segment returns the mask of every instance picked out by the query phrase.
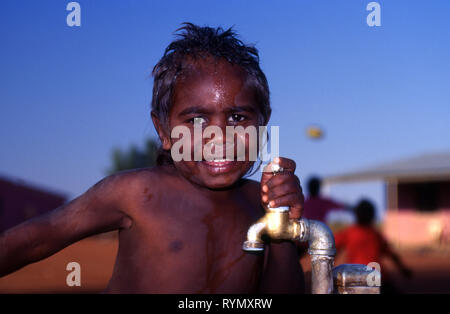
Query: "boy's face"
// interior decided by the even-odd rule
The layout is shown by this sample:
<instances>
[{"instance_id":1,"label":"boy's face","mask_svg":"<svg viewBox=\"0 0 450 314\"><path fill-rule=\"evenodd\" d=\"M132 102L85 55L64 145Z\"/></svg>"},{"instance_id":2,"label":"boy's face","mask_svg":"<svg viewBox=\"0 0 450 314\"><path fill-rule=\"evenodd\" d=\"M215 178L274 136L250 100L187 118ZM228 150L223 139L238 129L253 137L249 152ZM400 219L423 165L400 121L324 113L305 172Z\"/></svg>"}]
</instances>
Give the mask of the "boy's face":
<instances>
[{"instance_id":1,"label":"boy's face","mask_svg":"<svg viewBox=\"0 0 450 314\"><path fill-rule=\"evenodd\" d=\"M194 161L194 122L201 122L203 130L209 126L217 126L222 130L223 138L214 136L213 140L217 144L226 144L226 126L233 126L258 126L260 115L255 95L255 90L247 84L247 74L242 68L233 65L222 59L217 61L210 57L204 59L190 60L192 68L176 80L173 96L173 104L169 114L169 131L178 126L185 126L189 128L191 133L191 149L192 155L190 161L183 160L175 163L175 167L190 181L202 186L212 189L224 188L230 186L247 173L254 161L249 161L249 137L240 137L245 144L245 161L236 161L236 149L235 149L233 161L207 161L204 155L202 161ZM211 138L202 139L204 145L211 145ZM178 139L168 139L171 147ZM227 156L224 150L223 159Z\"/></svg>"}]
</instances>

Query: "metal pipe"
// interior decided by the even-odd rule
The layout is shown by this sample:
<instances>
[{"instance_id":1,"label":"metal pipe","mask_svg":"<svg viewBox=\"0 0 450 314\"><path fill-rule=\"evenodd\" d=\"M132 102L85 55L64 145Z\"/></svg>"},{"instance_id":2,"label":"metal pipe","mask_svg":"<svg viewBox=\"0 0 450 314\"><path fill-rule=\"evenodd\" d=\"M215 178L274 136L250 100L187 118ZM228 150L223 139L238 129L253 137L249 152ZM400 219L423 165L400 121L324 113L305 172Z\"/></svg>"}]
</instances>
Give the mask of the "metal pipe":
<instances>
[{"instance_id":1,"label":"metal pipe","mask_svg":"<svg viewBox=\"0 0 450 314\"><path fill-rule=\"evenodd\" d=\"M372 269L369 265L353 264L343 264L333 268L334 289L334 293L339 294L380 294L381 280L381 274L379 269Z\"/></svg>"},{"instance_id":2,"label":"metal pipe","mask_svg":"<svg viewBox=\"0 0 450 314\"><path fill-rule=\"evenodd\" d=\"M311 294L333 294L333 286L332 269L334 261L334 256L317 255L311 255L311 264L312 268L311 275Z\"/></svg>"},{"instance_id":3,"label":"metal pipe","mask_svg":"<svg viewBox=\"0 0 450 314\"><path fill-rule=\"evenodd\" d=\"M311 282L312 286L310 291L314 294L331 294L333 291L333 282L332 269L336 252L335 247L334 237L332 232L327 225L319 221L302 219L307 222L308 237L302 241L308 241L309 250L308 251L311 257L311 263L312 269L311 273L312 277Z\"/></svg>"}]
</instances>

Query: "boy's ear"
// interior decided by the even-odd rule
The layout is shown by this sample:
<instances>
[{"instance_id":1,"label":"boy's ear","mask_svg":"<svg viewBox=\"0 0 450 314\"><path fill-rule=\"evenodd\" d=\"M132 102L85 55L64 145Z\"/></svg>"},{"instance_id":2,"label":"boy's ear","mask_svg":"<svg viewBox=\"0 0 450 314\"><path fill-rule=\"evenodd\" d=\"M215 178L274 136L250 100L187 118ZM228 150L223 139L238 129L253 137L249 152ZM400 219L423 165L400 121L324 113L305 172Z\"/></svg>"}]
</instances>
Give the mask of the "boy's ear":
<instances>
[{"instance_id":1,"label":"boy's ear","mask_svg":"<svg viewBox=\"0 0 450 314\"><path fill-rule=\"evenodd\" d=\"M170 150L172 145L171 144L170 139L163 125L160 120L156 115L156 114L152 112L151 115L152 120L155 128L161 141L163 150Z\"/></svg>"}]
</instances>

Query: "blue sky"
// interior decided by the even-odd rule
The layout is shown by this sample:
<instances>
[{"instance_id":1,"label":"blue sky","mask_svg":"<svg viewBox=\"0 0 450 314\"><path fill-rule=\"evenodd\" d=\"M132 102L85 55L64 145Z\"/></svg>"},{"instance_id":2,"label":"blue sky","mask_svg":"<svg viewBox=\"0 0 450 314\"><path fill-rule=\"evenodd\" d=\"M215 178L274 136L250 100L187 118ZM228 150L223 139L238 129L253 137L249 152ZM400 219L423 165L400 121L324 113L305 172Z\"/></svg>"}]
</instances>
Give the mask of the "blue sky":
<instances>
[{"instance_id":1,"label":"blue sky","mask_svg":"<svg viewBox=\"0 0 450 314\"><path fill-rule=\"evenodd\" d=\"M81 27L67 27L66 22L68 0L5 0L0 2L0 174L18 178L75 196L80 194L103 177L110 163L110 156L113 146L125 148L132 144L140 145L147 136L156 136L149 116L152 82L149 74L181 23L187 21L202 25L229 27L233 25L245 42L254 43L260 52L261 64L270 84L273 113L270 125L280 125L280 155L295 159L298 165L297 174L304 183L311 174L327 175L341 173L376 163L427 152L450 150L450 89L448 85L450 81L450 3L443 0L421 1L377 1L381 6L381 27L369 27L366 22L368 0L324 1L276 1L254 0L212 1L133 1L81 0ZM354 201L364 195L374 198L379 207L383 207L383 186L379 183L337 186L330 189L330 194L345 201ZM312 141L305 136L305 129L314 123L324 127L325 137L320 141Z\"/></svg>"}]
</instances>

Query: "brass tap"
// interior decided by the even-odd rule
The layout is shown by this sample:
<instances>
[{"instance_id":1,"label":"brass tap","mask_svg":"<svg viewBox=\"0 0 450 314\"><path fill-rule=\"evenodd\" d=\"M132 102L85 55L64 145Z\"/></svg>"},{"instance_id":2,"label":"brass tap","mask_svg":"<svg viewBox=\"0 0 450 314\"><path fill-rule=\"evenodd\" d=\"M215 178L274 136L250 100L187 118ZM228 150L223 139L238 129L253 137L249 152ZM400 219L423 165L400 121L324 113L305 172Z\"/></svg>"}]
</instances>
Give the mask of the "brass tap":
<instances>
[{"instance_id":1,"label":"brass tap","mask_svg":"<svg viewBox=\"0 0 450 314\"><path fill-rule=\"evenodd\" d=\"M328 294L333 292L333 285L332 268L336 251L333 234L329 228L322 222L302 218L297 220L289 218L289 206L273 208L266 206L266 214L250 227L247 233L247 239L243 245L243 250L250 252L260 252L264 250L264 243L261 236L265 234L273 240L283 240L307 242L309 247L308 252L311 256L312 272L312 285L311 290L313 294ZM275 174L283 169L277 165L271 169Z\"/></svg>"},{"instance_id":2,"label":"brass tap","mask_svg":"<svg viewBox=\"0 0 450 314\"><path fill-rule=\"evenodd\" d=\"M264 250L264 244L261 238L264 233L273 240L281 240L300 241L304 240L306 229L303 221L301 220L289 219L289 207L285 206L274 208L267 206L265 208L266 214L250 227L247 234L247 241L244 242L242 250L255 252ZM284 170L277 164L272 164L271 168L274 175Z\"/></svg>"},{"instance_id":3,"label":"brass tap","mask_svg":"<svg viewBox=\"0 0 450 314\"><path fill-rule=\"evenodd\" d=\"M302 241L305 237L306 228L303 220L289 219L289 207L280 207L276 208L266 207L266 214L250 227L247 234L247 241L244 242L243 246L243 250L248 251L264 251L264 243L261 237L264 233L273 240L279 240Z\"/></svg>"}]
</instances>

